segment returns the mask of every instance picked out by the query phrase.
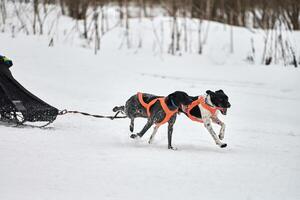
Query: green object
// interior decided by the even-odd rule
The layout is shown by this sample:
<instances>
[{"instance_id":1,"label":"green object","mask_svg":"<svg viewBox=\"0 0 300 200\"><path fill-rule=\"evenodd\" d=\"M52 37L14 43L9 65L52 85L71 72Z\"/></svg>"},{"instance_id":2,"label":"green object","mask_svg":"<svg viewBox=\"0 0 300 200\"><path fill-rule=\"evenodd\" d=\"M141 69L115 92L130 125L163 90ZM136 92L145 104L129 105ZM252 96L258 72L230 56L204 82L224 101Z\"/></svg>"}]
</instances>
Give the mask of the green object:
<instances>
[{"instance_id":1,"label":"green object","mask_svg":"<svg viewBox=\"0 0 300 200\"><path fill-rule=\"evenodd\" d=\"M4 56L3 59L4 62L11 62L11 60Z\"/></svg>"},{"instance_id":2,"label":"green object","mask_svg":"<svg viewBox=\"0 0 300 200\"><path fill-rule=\"evenodd\" d=\"M4 56L0 56L0 64L3 64L7 67L11 67L13 64L12 60L11 60Z\"/></svg>"}]
</instances>

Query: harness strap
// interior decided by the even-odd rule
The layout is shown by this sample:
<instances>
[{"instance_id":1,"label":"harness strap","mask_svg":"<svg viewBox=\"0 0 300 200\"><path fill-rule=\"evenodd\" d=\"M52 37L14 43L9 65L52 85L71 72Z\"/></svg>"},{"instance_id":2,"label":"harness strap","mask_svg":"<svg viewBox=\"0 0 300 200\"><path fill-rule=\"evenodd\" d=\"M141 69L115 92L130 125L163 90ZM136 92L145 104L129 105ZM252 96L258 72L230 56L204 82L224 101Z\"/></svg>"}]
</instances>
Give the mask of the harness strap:
<instances>
[{"instance_id":1,"label":"harness strap","mask_svg":"<svg viewBox=\"0 0 300 200\"><path fill-rule=\"evenodd\" d=\"M165 113L165 117L161 122L157 123L156 122L156 126L159 126L169 121L172 116L179 111L177 110L179 109L173 110L175 111L170 110L165 102L165 98L158 98L154 99L147 104L143 99L143 94L139 92L137 93L138 99L141 104L146 110L147 111L147 115L149 118L151 114L150 109L157 101L159 101L161 106Z\"/></svg>"},{"instance_id":2,"label":"harness strap","mask_svg":"<svg viewBox=\"0 0 300 200\"><path fill-rule=\"evenodd\" d=\"M150 117L151 113L150 114L150 109L153 104L155 104L158 99L159 98L154 99L148 103L144 102L143 98L143 94L139 92L136 94L138 95L138 99L142 106L146 109L147 113L147 116Z\"/></svg>"},{"instance_id":3,"label":"harness strap","mask_svg":"<svg viewBox=\"0 0 300 200\"><path fill-rule=\"evenodd\" d=\"M192 115L190 113L193 108L198 105L202 103L201 102L200 96L198 99L194 101L189 105L188 106L186 112L187 116L193 121L194 121L198 122L203 123L203 120Z\"/></svg>"},{"instance_id":4,"label":"harness strap","mask_svg":"<svg viewBox=\"0 0 300 200\"><path fill-rule=\"evenodd\" d=\"M157 99L159 100L162 107L165 113L165 117L161 122L157 123L156 122L156 126L160 126L165 123L169 121L172 116L178 112L178 109L174 110L175 111L170 110L165 102L165 98L161 98Z\"/></svg>"},{"instance_id":5,"label":"harness strap","mask_svg":"<svg viewBox=\"0 0 300 200\"><path fill-rule=\"evenodd\" d=\"M204 122L203 119L198 118L190 114L190 111L196 106L200 105L205 109L209 111L212 115L216 115L216 111L219 110L223 109L218 107L213 107L207 104L205 100L205 97L203 96L199 96L199 98L191 103L187 108L186 115L187 113L187 115L191 120L196 121L202 123Z\"/></svg>"},{"instance_id":6,"label":"harness strap","mask_svg":"<svg viewBox=\"0 0 300 200\"><path fill-rule=\"evenodd\" d=\"M107 118L112 120L116 119L127 118L127 116L118 116L118 114L122 111L117 112L114 116L96 115L87 113L86 112L74 111L63 110L61 111L60 111L58 115L61 115L70 114L68 113L73 114L79 114L87 116L89 116L97 118Z\"/></svg>"}]
</instances>

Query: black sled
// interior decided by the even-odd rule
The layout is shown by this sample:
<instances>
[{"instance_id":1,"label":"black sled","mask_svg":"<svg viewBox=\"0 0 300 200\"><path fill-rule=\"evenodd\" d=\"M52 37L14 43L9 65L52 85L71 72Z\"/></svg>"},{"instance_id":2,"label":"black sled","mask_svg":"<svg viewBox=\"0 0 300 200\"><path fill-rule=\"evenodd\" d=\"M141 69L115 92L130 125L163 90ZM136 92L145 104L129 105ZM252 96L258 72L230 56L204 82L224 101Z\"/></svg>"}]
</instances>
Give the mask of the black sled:
<instances>
[{"instance_id":1,"label":"black sled","mask_svg":"<svg viewBox=\"0 0 300 200\"><path fill-rule=\"evenodd\" d=\"M48 124L54 121L59 113L59 110L43 101L31 93L27 90L19 83L15 80L9 68L13 65L12 61L8 60L5 56L0 56L0 121L19 124L23 124L26 122L46 122Z\"/></svg>"}]
</instances>

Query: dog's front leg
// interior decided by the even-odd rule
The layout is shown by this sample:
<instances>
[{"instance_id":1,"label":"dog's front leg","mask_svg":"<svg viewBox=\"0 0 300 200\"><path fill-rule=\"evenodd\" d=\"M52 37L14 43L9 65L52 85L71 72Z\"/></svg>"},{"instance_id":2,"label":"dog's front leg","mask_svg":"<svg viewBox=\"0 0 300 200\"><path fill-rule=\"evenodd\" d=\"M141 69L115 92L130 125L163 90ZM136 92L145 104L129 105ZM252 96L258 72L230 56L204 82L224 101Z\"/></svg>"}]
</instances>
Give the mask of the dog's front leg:
<instances>
[{"instance_id":1,"label":"dog's front leg","mask_svg":"<svg viewBox=\"0 0 300 200\"><path fill-rule=\"evenodd\" d=\"M226 143L222 143L214 131L212 127L210 119L205 119L204 124L204 125L213 138L216 144L222 148L226 147L227 145Z\"/></svg>"},{"instance_id":2,"label":"dog's front leg","mask_svg":"<svg viewBox=\"0 0 300 200\"><path fill-rule=\"evenodd\" d=\"M215 116L211 118L213 120L211 121L221 126L221 128L219 134L219 139L222 140L224 139L225 129L225 123L220 120L217 116Z\"/></svg>"},{"instance_id":3,"label":"dog's front leg","mask_svg":"<svg viewBox=\"0 0 300 200\"><path fill-rule=\"evenodd\" d=\"M172 145L172 139L173 127L176 120L176 114L169 120L168 125L168 149L177 150L177 148L174 148Z\"/></svg>"},{"instance_id":4,"label":"dog's front leg","mask_svg":"<svg viewBox=\"0 0 300 200\"><path fill-rule=\"evenodd\" d=\"M153 124L153 120L152 119L148 119L148 120L146 124L140 132L136 134L131 134L131 135L130 137L134 139L135 138L139 137L141 138Z\"/></svg>"},{"instance_id":5,"label":"dog's front leg","mask_svg":"<svg viewBox=\"0 0 300 200\"><path fill-rule=\"evenodd\" d=\"M133 132L134 130L134 118L131 118L130 126L129 130L130 128L130 132Z\"/></svg>"}]
</instances>

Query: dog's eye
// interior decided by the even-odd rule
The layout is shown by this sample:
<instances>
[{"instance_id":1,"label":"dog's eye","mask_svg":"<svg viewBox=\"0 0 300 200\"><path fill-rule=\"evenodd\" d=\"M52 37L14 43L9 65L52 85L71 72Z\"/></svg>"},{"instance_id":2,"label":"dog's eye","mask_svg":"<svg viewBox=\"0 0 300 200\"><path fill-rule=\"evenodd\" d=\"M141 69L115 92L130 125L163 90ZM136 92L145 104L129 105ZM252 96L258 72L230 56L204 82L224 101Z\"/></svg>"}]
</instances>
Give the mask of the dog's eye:
<instances>
[{"instance_id":1,"label":"dog's eye","mask_svg":"<svg viewBox=\"0 0 300 200\"><path fill-rule=\"evenodd\" d=\"M220 99L220 103L225 104L226 102L226 100L224 99Z\"/></svg>"}]
</instances>

